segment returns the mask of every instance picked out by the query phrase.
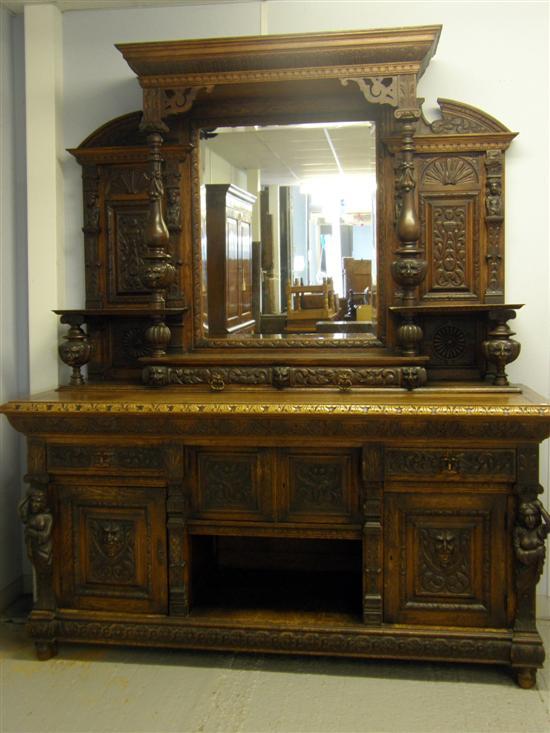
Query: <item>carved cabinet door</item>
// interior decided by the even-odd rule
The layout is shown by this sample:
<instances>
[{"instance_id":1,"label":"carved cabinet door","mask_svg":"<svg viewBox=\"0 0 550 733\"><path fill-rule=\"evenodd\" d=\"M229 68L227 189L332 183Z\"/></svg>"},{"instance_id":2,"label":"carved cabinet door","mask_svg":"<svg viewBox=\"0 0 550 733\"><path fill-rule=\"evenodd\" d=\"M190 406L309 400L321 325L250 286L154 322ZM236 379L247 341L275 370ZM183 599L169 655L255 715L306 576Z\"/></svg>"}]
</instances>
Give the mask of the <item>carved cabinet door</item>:
<instances>
[{"instance_id":1,"label":"carved cabinet door","mask_svg":"<svg viewBox=\"0 0 550 733\"><path fill-rule=\"evenodd\" d=\"M58 546L61 557L56 565L60 570L56 579L60 604L67 607L98 610L165 613L167 609L167 583L165 497L165 488L107 484L106 480L104 484L74 485L61 485L56 488L59 504Z\"/></svg>"},{"instance_id":2,"label":"carved cabinet door","mask_svg":"<svg viewBox=\"0 0 550 733\"><path fill-rule=\"evenodd\" d=\"M506 625L507 593L510 576L509 549L505 540L506 495L496 493L450 492L431 487L423 493L389 493L385 495L384 529L385 567L384 617L387 622L402 623L437 624L452 626L502 626Z\"/></svg>"}]
</instances>

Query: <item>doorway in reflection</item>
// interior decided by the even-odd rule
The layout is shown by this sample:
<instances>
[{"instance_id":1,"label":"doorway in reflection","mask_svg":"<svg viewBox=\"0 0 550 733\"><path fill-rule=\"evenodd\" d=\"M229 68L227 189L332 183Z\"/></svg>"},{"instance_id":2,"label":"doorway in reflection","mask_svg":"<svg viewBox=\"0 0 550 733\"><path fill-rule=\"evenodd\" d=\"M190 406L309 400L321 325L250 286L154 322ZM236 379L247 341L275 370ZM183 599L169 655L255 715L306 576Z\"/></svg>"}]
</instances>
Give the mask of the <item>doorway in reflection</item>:
<instances>
[{"instance_id":1,"label":"doorway in reflection","mask_svg":"<svg viewBox=\"0 0 550 733\"><path fill-rule=\"evenodd\" d=\"M204 327L210 335L237 333L244 334L319 333L342 330L372 332L376 317L376 139L374 123L369 121L275 126L222 127L201 132L201 195ZM224 186L227 193L222 212L213 210L214 192ZM251 312L237 317L238 305L230 300L237 298L252 303ZM237 201L249 201L248 209Z\"/></svg>"}]
</instances>

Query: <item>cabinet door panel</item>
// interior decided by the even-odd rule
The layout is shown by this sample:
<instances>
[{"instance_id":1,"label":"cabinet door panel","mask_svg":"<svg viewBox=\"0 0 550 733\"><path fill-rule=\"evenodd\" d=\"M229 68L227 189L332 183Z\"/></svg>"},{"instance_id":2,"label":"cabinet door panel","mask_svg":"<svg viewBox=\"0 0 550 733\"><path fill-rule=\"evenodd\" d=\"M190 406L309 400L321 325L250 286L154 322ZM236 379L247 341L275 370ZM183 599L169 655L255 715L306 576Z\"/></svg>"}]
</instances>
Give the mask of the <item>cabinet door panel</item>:
<instances>
[{"instance_id":1,"label":"cabinet door panel","mask_svg":"<svg viewBox=\"0 0 550 733\"><path fill-rule=\"evenodd\" d=\"M167 604L166 537L165 528L165 493L163 489L121 486L82 486L74 487L60 486L58 490L60 499L60 542L63 559L61 566L72 570L59 578L62 603L70 607L141 612L165 612Z\"/></svg>"},{"instance_id":2,"label":"cabinet door panel","mask_svg":"<svg viewBox=\"0 0 550 733\"><path fill-rule=\"evenodd\" d=\"M385 546L385 620L398 623L439 624L457 626L500 626L506 623L506 593L508 578L508 556L504 529L506 497L502 495L462 495L439 493L435 494L387 494L385 498L384 528Z\"/></svg>"},{"instance_id":3,"label":"cabinet door panel","mask_svg":"<svg viewBox=\"0 0 550 733\"><path fill-rule=\"evenodd\" d=\"M207 450L197 449L193 455L193 473L192 486L193 500L192 515L198 518L260 520L269 520L273 518L272 501L272 453L267 450Z\"/></svg>"},{"instance_id":4,"label":"cabinet door panel","mask_svg":"<svg viewBox=\"0 0 550 733\"><path fill-rule=\"evenodd\" d=\"M322 454L305 451L300 452L290 451L283 453L282 464L282 485L281 512L283 520L298 522L326 522L335 523L352 522L357 519L358 496L357 479L357 467L355 454L350 451L326 451Z\"/></svg>"}]
</instances>

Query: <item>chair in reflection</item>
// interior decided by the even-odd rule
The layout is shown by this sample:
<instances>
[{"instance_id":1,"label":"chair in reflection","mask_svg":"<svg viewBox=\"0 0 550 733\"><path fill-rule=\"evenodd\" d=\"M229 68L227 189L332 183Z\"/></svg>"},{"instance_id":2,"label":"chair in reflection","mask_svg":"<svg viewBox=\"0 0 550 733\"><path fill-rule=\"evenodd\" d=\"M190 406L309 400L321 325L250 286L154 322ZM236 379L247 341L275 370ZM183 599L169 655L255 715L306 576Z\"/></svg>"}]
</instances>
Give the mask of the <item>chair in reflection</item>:
<instances>
[{"instance_id":1,"label":"chair in reflection","mask_svg":"<svg viewBox=\"0 0 550 733\"><path fill-rule=\"evenodd\" d=\"M288 283L286 288L287 304L287 320L285 330L289 332L316 332L316 322L323 320L333 320L338 317L338 297L334 290L332 278L324 278L321 285L304 284L301 280L295 280L294 284Z\"/></svg>"}]
</instances>

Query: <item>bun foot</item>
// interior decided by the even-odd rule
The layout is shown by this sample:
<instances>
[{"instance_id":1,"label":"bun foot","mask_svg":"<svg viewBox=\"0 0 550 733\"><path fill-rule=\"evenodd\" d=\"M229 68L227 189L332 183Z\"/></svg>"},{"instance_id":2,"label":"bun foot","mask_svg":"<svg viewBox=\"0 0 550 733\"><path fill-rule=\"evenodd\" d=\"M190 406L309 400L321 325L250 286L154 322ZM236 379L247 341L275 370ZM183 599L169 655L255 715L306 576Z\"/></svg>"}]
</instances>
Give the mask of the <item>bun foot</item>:
<instances>
[{"instance_id":1,"label":"bun foot","mask_svg":"<svg viewBox=\"0 0 550 733\"><path fill-rule=\"evenodd\" d=\"M40 661L45 661L57 655L57 646L55 642L35 642L36 657Z\"/></svg>"},{"instance_id":2,"label":"bun foot","mask_svg":"<svg viewBox=\"0 0 550 733\"><path fill-rule=\"evenodd\" d=\"M536 668L527 667L525 668L520 668L516 670L516 679L517 683L521 688L526 689L530 689L534 687L536 683Z\"/></svg>"}]
</instances>

